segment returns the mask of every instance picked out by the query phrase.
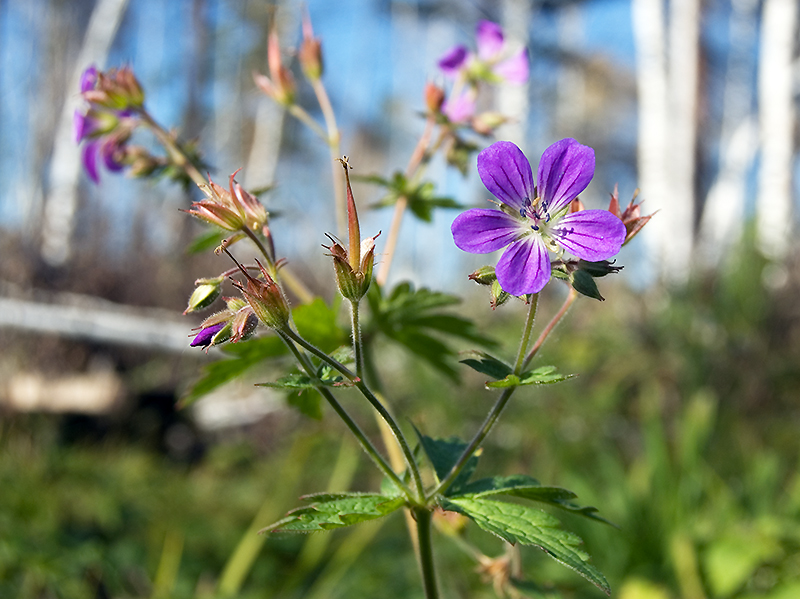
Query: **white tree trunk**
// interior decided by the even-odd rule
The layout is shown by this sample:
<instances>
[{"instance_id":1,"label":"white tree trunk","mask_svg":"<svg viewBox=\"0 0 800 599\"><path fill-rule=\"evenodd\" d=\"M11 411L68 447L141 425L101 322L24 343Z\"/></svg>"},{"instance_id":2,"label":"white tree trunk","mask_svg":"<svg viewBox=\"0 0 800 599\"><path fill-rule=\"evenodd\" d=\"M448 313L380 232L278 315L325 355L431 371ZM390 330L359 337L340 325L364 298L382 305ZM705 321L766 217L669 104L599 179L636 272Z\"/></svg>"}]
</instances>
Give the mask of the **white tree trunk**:
<instances>
[{"instance_id":1,"label":"white tree trunk","mask_svg":"<svg viewBox=\"0 0 800 599\"><path fill-rule=\"evenodd\" d=\"M500 113L512 117L511 121L498 128L497 138L511 141L522 147L526 146L527 119L529 102L528 97L529 85L507 85L499 86L497 108ZM531 10L530 3L525 0L503 0L502 7L501 19L506 39L523 44L527 43L529 36L528 30L531 18Z\"/></svg>"},{"instance_id":2,"label":"white tree trunk","mask_svg":"<svg viewBox=\"0 0 800 599\"><path fill-rule=\"evenodd\" d=\"M80 106L79 83L81 72L91 64L103 65L129 0L98 0L90 19L81 49L64 95L65 99L56 134L49 176L50 188L45 200L41 253L45 261L53 265L60 265L67 261L71 252L71 241L77 204L77 194L81 165L81 155L73 137L73 112Z\"/></svg>"},{"instance_id":3,"label":"white tree trunk","mask_svg":"<svg viewBox=\"0 0 800 599\"><path fill-rule=\"evenodd\" d=\"M669 206L664 215L669 222L669 237L662 248L667 277L676 281L686 281L693 257L695 190L695 176L699 72L699 25L700 19L699 0L670 0L669 46L669 76L670 106L668 158L669 194Z\"/></svg>"},{"instance_id":4,"label":"white tree trunk","mask_svg":"<svg viewBox=\"0 0 800 599\"><path fill-rule=\"evenodd\" d=\"M652 268L659 272L664 271L672 225L666 161L667 153L668 88L665 55L665 18L663 0L632 0L632 18L636 48L638 104L638 164L639 184L649 212L660 211L660 215L649 222L644 238L648 244L649 258Z\"/></svg>"},{"instance_id":5,"label":"white tree trunk","mask_svg":"<svg viewBox=\"0 0 800 599\"><path fill-rule=\"evenodd\" d=\"M790 245L792 226L792 200L791 181L793 150L794 114L793 97L793 48L796 38L798 15L798 0L765 0L763 7L758 85L759 95L759 117L761 129L761 166L758 185L756 227L758 245L766 255L778 259L785 257Z\"/></svg>"},{"instance_id":6,"label":"white tree trunk","mask_svg":"<svg viewBox=\"0 0 800 599\"><path fill-rule=\"evenodd\" d=\"M732 0L729 32L731 47L726 72L721 131L719 171L706 199L700 225L700 257L707 266L716 266L725 255L727 250L740 239L744 224L747 176L753 162L758 144L758 129L752 110L752 81L755 62L752 55L756 45L758 0Z\"/></svg>"}]
</instances>

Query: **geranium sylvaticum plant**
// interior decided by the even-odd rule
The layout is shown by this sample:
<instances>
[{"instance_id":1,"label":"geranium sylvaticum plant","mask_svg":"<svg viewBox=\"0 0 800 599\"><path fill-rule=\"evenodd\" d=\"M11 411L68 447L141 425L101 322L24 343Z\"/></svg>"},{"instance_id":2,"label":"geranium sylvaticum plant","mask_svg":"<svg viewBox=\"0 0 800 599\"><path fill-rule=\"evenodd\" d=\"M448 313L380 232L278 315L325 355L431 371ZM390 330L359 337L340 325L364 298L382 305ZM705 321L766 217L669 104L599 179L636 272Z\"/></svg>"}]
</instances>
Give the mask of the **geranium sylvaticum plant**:
<instances>
[{"instance_id":1,"label":"geranium sylvaticum plant","mask_svg":"<svg viewBox=\"0 0 800 599\"><path fill-rule=\"evenodd\" d=\"M555 141L542 153L535 180L530 162L515 144L490 138L507 117L491 109L476 113L485 86L527 83L529 54L522 44L507 40L500 26L485 20L477 25L476 52L458 45L438 61L446 86L428 83L420 97L426 122L406 165L389 176L362 175L358 178L385 190L374 208L394 207L379 260L375 260L380 231L362 232L350 181L351 160L341 156L336 116L325 89L322 45L305 14L299 61L307 85L312 89L322 120L297 101L299 84L287 65L276 31L269 32L267 74L255 73L255 86L315 133L331 152L330 196L337 215L336 222L320 230L320 260L329 261L331 278L345 300L349 320L311 293L279 253L280 238L286 235L254 193L247 192L231 174L224 188L205 175L195 144L184 142L155 122L145 108L145 95L130 66L103 72L89 66L79 85L85 104L75 115L76 138L83 144L83 161L90 180L99 181L100 162L110 171L128 170L134 176L168 175L199 187L198 199L185 211L213 229L223 269L197 281L184 314L219 308L193 329L191 347L249 348L228 352L224 368L209 368L183 400L185 405L262 362L286 355L295 364L284 376L259 384L289 392L289 402L311 417L322 417L325 404L344 422L383 476L383 483L372 493L323 493L302 498L303 504L261 532L313 532L345 527L405 510L413 517L406 519L427 599L439 596L432 531L437 526L445 536L459 536L457 547L466 548L501 594L538 576L522 572L505 556L486 556L462 536L467 521L513 545L534 545L607 593L610 585L580 546L580 538L562 529L556 515L560 510L602 522L595 509L579 506L570 490L542 484L527 473L477 479L473 476L481 447L513 395L570 378L552 366L532 365L542 345L579 295L602 299L594 279L619 271L614 256L648 221L633 201L623 212L615 190L608 210L585 209L578 197L593 180L595 151L571 138ZM455 246L467 252L486 254L504 250L496 264L488 264L468 276L478 284L491 287L491 308L522 309L517 353L507 359L487 352L498 345L465 316L445 310L459 299L444 292L387 282L403 219L410 215L427 222L438 209L458 209L451 228ZM413 413L399 420L393 415L391 394L382 388L375 339L382 338L411 352L445 376L457 380L465 367L483 374L494 401L481 427L463 442L444 430L417 430ZM429 164L438 155L464 173L475 166L495 208L466 210L454 199L437 194L435 183L424 178ZM381 422L384 450L378 447L340 400L355 395L368 402ZM551 286L567 284L567 299L533 340L539 295ZM138 128L149 129L165 150L157 156L129 143ZM480 348L462 354L461 366L454 364L453 338L477 344ZM227 249L240 242L251 244L252 260L239 263Z\"/></svg>"}]
</instances>

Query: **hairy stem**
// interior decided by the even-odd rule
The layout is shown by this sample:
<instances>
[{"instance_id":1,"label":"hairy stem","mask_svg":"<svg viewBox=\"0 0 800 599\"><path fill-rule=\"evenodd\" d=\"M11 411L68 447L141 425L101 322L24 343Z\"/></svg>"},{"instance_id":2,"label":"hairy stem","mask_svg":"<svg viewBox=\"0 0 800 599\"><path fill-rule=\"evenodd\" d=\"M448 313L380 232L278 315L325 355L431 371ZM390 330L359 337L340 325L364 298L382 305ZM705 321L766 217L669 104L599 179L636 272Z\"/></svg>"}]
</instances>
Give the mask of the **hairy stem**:
<instances>
[{"instance_id":1,"label":"hairy stem","mask_svg":"<svg viewBox=\"0 0 800 599\"><path fill-rule=\"evenodd\" d=\"M320 383L317 389L358 440L362 447L380 470L398 486L410 501L414 501L415 495L393 470L369 440L365 434L334 397L330 390ZM276 332L292 352L302 367L311 378L316 379L315 369L307 357L297 348L291 335L287 334L288 330Z\"/></svg>"},{"instance_id":2,"label":"hairy stem","mask_svg":"<svg viewBox=\"0 0 800 599\"><path fill-rule=\"evenodd\" d=\"M500 415L517 387L509 387L504 390L488 414L484 422L451 470L431 492L427 494L428 498L446 490L455 480L462 470L496 423ZM534 321L538 303L538 293L531 296L528 313L524 327L515 367L514 373L518 375L521 371L528 342Z\"/></svg>"},{"instance_id":3,"label":"hairy stem","mask_svg":"<svg viewBox=\"0 0 800 599\"><path fill-rule=\"evenodd\" d=\"M568 295L558 312L553 317L543 330L537 339L532 348L526 357L523 363L523 368L527 367L528 365L535 356L547 338L551 333L555 327L565 315L578 296L578 292L574 288L570 288Z\"/></svg>"},{"instance_id":4,"label":"hairy stem","mask_svg":"<svg viewBox=\"0 0 800 599\"><path fill-rule=\"evenodd\" d=\"M406 465L411 475L418 494L417 499L421 503L424 499L424 490L419 469L409 445L402 431L393 417L367 386L362 379L341 363L305 340L293 331L287 329L284 333L295 342L324 361L351 381L379 414L391 430L405 457Z\"/></svg>"},{"instance_id":5,"label":"hairy stem","mask_svg":"<svg viewBox=\"0 0 800 599\"><path fill-rule=\"evenodd\" d=\"M415 508L414 515L416 520L420 567L426 599L438 599L438 590L436 580L432 546L431 527L432 512L426 508Z\"/></svg>"},{"instance_id":6,"label":"hairy stem","mask_svg":"<svg viewBox=\"0 0 800 599\"><path fill-rule=\"evenodd\" d=\"M151 130L158 140L168 153L172 161L188 175L196 185L201 186L207 185L207 180L191 161L172 135L168 132L155 121L144 108L140 108L138 113L145 125Z\"/></svg>"}]
</instances>

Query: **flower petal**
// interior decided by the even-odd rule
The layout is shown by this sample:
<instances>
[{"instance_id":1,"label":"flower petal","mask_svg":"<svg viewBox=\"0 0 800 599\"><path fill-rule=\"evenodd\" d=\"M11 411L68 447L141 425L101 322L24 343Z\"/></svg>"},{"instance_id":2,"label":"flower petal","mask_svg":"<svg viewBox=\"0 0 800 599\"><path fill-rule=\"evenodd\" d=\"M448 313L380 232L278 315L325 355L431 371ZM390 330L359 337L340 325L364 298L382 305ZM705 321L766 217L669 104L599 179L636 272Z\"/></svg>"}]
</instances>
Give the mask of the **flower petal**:
<instances>
[{"instance_id":1,"label":"flower petal","mask_svg":"<svg viewBox=\"0 0 800 599\"><path fill-rule=\"evenodd\" d=\"M519 53L505 60L498 63L493 69L494 73L501 77L506 81L513 84L526 84L529 78L529 58L526 48L522 48Z\"/></svg>"},{"instance_id":2,"label":"flower petal","mask_svg":"<svg viewBox=\"0 0 800 599\"><path fill-rule=\"evenodd\" d=\"M568 138L557 142L546 149L542 156L538 169L538 191L545 204L546 208L551 214L555 214L573 200L587 187L593 176L595 165L595 156L592 148L580 144L573 139Z\"/></svg>"},{"instance_id":3,"label":"flower petal","mask_svg":"<svg viewBox=\"0 0 800 599\"><path fill-rule=\"evenodd\" d=\"M469 88L454 98L449 98L444 101L441 108L442 113L453 123L461 123L470 119L475 114L476 103L473 92Z\"/></svg>"},{"instance_id":4,"label":"flower petal","mask_svg":"<svg viewBox=\"0 0 800 599\"><path fill-rule=\"evenodd\" d=\"M476 38L479 58L483 60L491 59L501 52L504 44L504 37L502 29L499 24L485 20L479 22L476 31Z\"/></svg>"},{"instance_id":5,"label":"flower petal","mask_svg":"<svg viewBox=\"0 0 800 599\"><path fill-rule=\"evenodd\" d=\"M540 235L530 235L511 244L503 254L496 267L497 280L504 291L512 295L518 296L541 291L550 279L551 269L548 251Z\"/></svg>"},{"instance_id":6,"label":"flower petal","mask_svg":"<svg viewBox=\"0 0 800 599\"><path fill-rule=\"evenodd\" d=\"M99 174L97 164L97 160L99 148L99 142L95 141L88 143L83 147L82 160L87 173L94 183L100 183Z\"/></svg>"},{"instance_id":7,"label":"flower petal","mask_svg":"<svg viewBox=\"0 0 800 599\"><path fill-rule=\"evenodd\" d=\"M585 210L564 216L550 230L551 236L572 254L581 259L589 261L596 261L609 259L618 253L626 236L626 227L618 217L605 210Z\"/></svg>"},{"instance_id":8,"label":"flower petal","mask_svg":"<svg viewBox=\"0 0 800 599\"><path fill-rule=\"evenodd\" d=\"M488 60L498 55L503 49L503 28L499 25L490 21L481 21L475 31L475 37L478 43L478 57L482 60Z\"/></svg>"},{"instance_id":9,"label":"flower petal","mask_svg":"<svg viewBox=\"0 0 800 599\"><path fill-rule=\"evenodd\" d=\"M105 167L112 172L118 172L122 170L125 165L117 159L122 152L122 145L116 140L112 138L103 143L100 151Z\"/></svg>"},{"instance_id":10,"label":"flower petal","mask_svg":"<svg viewBox=\"0 0 800 599\"><path fill-rule=\"evenodd\" d=\"M451 230L456 246L465 251L473 253L487 253L495 251L504 247L518 237L524 228L520 221L498 210L472 209L461 214L456 218L451 226Z\"/></svg>"},{"instance_id":11,"label":"flower petal","mask_svg":"<svg viewBox=\"0 0 800 599\"><path fill-rule=\"evenodd\" d=\"M85 69L80 78L80 89L82 93L94 89L98 79L98 71L94 64Z\"/></svg>"},{"instance_id":12,"label":"flower petal","mask_svg":"<svg viewBox=\"0 0 800 599\"><path fill-rule=\"evenodd\" d=\"M466 47L462 45L457 45L449 51L439 60L438 65L445 75L445 76L454 78L465 65L469 57L469 53Z\"/></svg>"},{"instance_id":13,"label":"flower petal","mask_svg":"<svg viewBox=\"0 0 800 599\"><path fill-rule=\"evenodd\" d=\"M516 210L522 208L526 199L533 199L533 180L530 164L524 154L515 144L505 141L499 141L480 152L477 158L477 166L480 177L487 189L501 201Z\"/></svg>"}]
</instances>

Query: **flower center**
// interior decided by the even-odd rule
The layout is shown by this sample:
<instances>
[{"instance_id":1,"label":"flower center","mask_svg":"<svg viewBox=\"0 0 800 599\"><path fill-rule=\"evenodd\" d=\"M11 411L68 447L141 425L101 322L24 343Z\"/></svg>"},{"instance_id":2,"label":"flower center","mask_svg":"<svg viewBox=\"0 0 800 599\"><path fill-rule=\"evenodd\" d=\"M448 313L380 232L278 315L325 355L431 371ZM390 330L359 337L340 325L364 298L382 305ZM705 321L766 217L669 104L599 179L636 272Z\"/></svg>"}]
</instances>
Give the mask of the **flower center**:
<instances>
[{"instance_id":1,"label":"flower center","mask_svg":"<svg viewBox=\"0 0 800 599\"><path fill-rule=\"evenodd\" d=\"M542 202L540 197L536 197L532 202L529 198L525 198L524 204L520 211L520 216L530 219L533 223L530 228L539 232L541 223L546 224L550 222L551 217L546 204Z\"/></svg>"}]
</instances>

